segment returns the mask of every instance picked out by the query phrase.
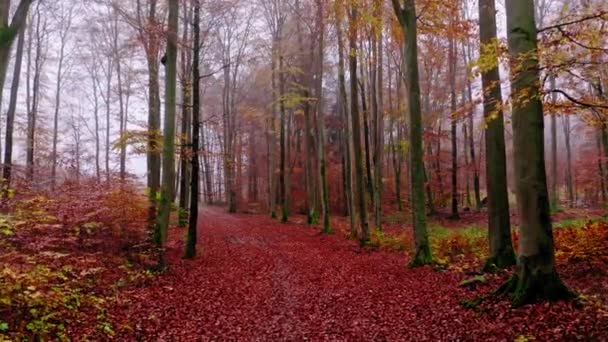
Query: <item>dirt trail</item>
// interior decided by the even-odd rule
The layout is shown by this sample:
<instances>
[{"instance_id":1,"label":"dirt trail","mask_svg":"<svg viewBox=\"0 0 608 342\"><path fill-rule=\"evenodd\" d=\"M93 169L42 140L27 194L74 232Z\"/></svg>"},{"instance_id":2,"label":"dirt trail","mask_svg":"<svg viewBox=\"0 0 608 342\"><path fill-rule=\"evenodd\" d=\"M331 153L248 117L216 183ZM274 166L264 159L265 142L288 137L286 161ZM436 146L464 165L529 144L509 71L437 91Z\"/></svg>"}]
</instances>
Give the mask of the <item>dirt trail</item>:
<instances>
[{"instance_id":1,"label":"dirt trail","mask_svg":"<svg viewBox=\"0 0 608 342\"><path fill-rule=\"evenodd\" d=\"M462 309L458 302L473 292L457 287L463 276L445 272L437 272L429 268L407 269L405 257L396 253L374 252L359 249L356 244L341 237L320 235L317 230L300 224L283 224L262 216L225 214L221 208L202 209L202 224L199 229L202 253L196 260L181 260L183 230L172 230L169 255L171 270L147 287L128 290L124 295L123 304L111 314L124 325L115 327L120 340L171 341L243 340L280 341L324 340L375 341L410 341L499 340L525 335L528 329L538 329L532 325L513 326L514 317L539 314L529 310L506 314L503 318Z\"/></svg>"}]
</instances>

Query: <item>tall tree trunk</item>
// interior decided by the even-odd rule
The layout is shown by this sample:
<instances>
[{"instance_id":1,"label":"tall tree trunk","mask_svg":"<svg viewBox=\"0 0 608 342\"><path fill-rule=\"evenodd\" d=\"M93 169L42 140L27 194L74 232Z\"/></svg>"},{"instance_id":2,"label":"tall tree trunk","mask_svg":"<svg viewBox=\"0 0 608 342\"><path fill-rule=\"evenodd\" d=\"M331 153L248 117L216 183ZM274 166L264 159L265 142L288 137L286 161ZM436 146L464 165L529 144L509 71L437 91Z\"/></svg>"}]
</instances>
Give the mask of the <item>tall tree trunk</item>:
<instances>
[{"instance_id":1,"label":"tall tree trunk","mask_svg":"<svg viewBox=\"0 0 608 342\"><path fill-rule=\"evenodd\" d=\"M63 72L65 57L65 49L67 42L67 35L70 29L71 23L71 15L67 20L67 22L62 22L59 30L60 42L59 57L56 77L54 106L53 127L52 152L51 184L51 189L55 189L56 181L57 157L58 133L58 128L61 99L61 88L63 76ZM62 16L62 20L67 19Z\"/></svg>"},{"instance_id":2,"label":"tall tree trunk","mask_svg":"<svg viewBox=\"0 0 608 342\"><path fill-rule=\"evenodd\" d=\"M374 148L375 146L374 161L375 166L374 179L375 183L374 190L374 213L376 229L381 229L382 201L383 184L382 181L382 167L384 147L384 119L383 86L383 27L382 23L383 13L382 8L383 0L375 0L375 12L374 16L379 19L379 25L374 25L374 40L377 38L377 50L375 51L376 57L374 62L376 71L375 73L376 79L374 80L376 92L372 95L375 100L375 137Z\"/></svg>"},{"instance_id":3,"label":"tall tree trunk","mask_svg":"<svg viewBox=\"0 0 608 342\"><path fill-rule=\"evenodd\" d=\"M160 148L160 102L159 69L159 61L160 39L155 32L151 32L146 47L146 56L149 76L148 81L149 102L148 103L148 129L147 174L147 183L149 194L149 201L148 222L150 231L154 232L156 230L157 202L157 196L160 191L161 163ZM150 0L147 24L150 28L156 27L156 14L157 0Z\"/></svg>"},{"instance_id":4,"label":"tall tree trunk","mask_svg":"<svg viewBox=\"0 0 608 342\"><path fill-rule=\"evenodd\" d=\"M187 211L189 198L191 171L189 158L193 157L188 153L191 149L191 143L193 135L191 131L191 125L192 121L191 117L192 99L192 84L190 78L185 74L188 72L188 68L183 68L184 76L185 79L182 85L182 107L181 130L181 135L180 144L182 145L180 149L180 165L179 207L183 211Z\"/></svg>"},{"instance_id":5,"label":"tall tree trunk","mask_svg":"<svg viewBox=\"0 0 608 342\"><path fill-rule=\"evenodd\" d=\"M7 115L4 158L4 162L3 177L6 183L6 187L9 188L11 179L12 158L13 138L14 124L17 101L23 57L26 25L22 25L19 31L19 34L12 83L8 111Z\"/></svg>"},{"instance_id":6,"label":"tall tree trunk","mask_svg":"<svg viewBox=\"0 0 608 342\"><path fill-rule=\"evenodd\" d=\"M284 99L285 93L284 69L284 58L281 46L279 49L279 90L280 122L280 167L279 182L280 196L282 203L281 222L287 222L289 214L288 201L286 187L286 137L285 133L286 119L286 112Z\"/></svg>"},{"instance_id":7,"label":"tall tree trunk","mask_svg":"<svg viewBox=\"0 0 608 342\"><path fill-rule=\"evenodd\" d=\"M107 71L106 78L106 97L105 95L106 113L105 117L106 121L105 142L105 164L106 180L108 184L111 178L110 167L110 142L111 120L111 102L112 80L114 67L113 66L113 57L108 57Z\"/></svg>"},{"instance_id":8,"label":"tall tree trunk","mask_svg":"<svg viewBox=\"0 0 608 342\"><path fill-rule=\"evenodd\" d=\"M353 132L352 131L353 140L355 164L356 181L358 200L358 207L360 219L361 232L360 239L361 244L366 244L369 239L369 228L368 224L366 203L365 196L365 182L363 174L363 159L361 147L361 133L359 112L357 94L358 83L357 76L357 37L358 39L357 27L359 24L357 3L351 6L349 18L349 44L350 50L349 55L351 106L351 116Z\"/></svg>"},{"instance_id":9,"label":"tall tree trunk","mask_svg":"<svg viewBox=\"0 0 608 342\"><path fill-rule=\"evenodd\" d=\"M481 209L480 183L479 174L479 170L476 157L475 150L474 123L474 112L471 81L469 77L466 77L466 91L467 103L471 108L467 116L467 122L469 135L467 143L469 148L470 162L473 169L473 185L475 201L477 210ZM471 59L471 44L467 44L466 53L463 50L463 54L465 57L465 64L468 65Z\"/></svg>"},{"instance_id":10,"label":"tall tree trunk","mask_svg":"<svg viewBox=\"0 0 608 342\"><path fill-rule=\"evenodd\" d=\"M318 134L319 170L321 197L321 203L323 214L323 227L322 232L326 234L332 233L330 222L330 208L326 169L325 142L325 123L323 109L323 75L324 53L324 35L325 31L324 20L324 0L316 0L317 11L315 20L318 31L317 36L317 53L315 61L315 74L316 120L318 127Z\"/></svg>"},{"instance_id":11,"label":"tall tree trunk","mask_svg":"<svg viewBox=\"0 0 608 342\"><path fill-rule=\"evenodd\" d=\"M412 190L411 198L415 245L415 254L413 259L410 263L411 267L432 263L432 259L426 226L426 217L424 201L424 188L425 176L423 160L422 137L422 123L420 103L420 95L417 54L417 37L415 0L406 0L403 9L399 0L392 0L393 6L405 37L402 52L404 56L402 69L406 71L406 86L409 98L408 105L410 129L411 186Z\"/></svg>"},{"instance_id":12,"label":"tall tree trunk","mask_svg":"<svg viewBox=\"0 0 608 342\"><path fill-rule=\"evenodd\" d=\"M456 69L457 65L456 52L456 45L453 38L449 38L449 67L450 89L450 104L451 116L450 120L451 126L451 155L452 159L451 176L451 212L450 219L459 219L458 206L458 171L457 128L457 120L454 116L457 109L456 88Z\"/></svg>"},{"instance_id":13,"label":"tall tree trunk","mask_svg":"<svg viewBox=\"0 0 608 342\"><path fill-rule=\"evenodd\" d=\"M512 65L511 70L519 70L512 76L511 89L517 100L519 94L527 94L525 101L514 100L512 111L514 154L515 185L520 221L519 258L516 272L503 289L514 293L513 301L514 305L522 305L540 299L556 300L573 297L573 293L564 285L555 268L555 260L545 166L543 119L543 110L539 95L539 76L537 50L537 33L534 16L533 0L523 0L518 2L510 1L506 2L508 47L513 63L523 63L518 65Z\"/></svg>"},{"instance_id":14,"label":"tall tree trunk","mask_svg":"<svg viewBox=\"0 0 608 342\"><path fill-rule=\"evenodd\" d=\"M199 189L199 141L200 119L200 73L199 69L200 57L200 0L194 0L193 54L192 77L192 152L191 166L192 170L190 185L190 211L187 237L185 255L186 258L194 258L196 254L198 215Z\"/></svg>"},{"instance_id":15,"label":"tall tree trunk","mask_svg":"<svg viewBox=\"0 0 608 342\"><path fill-rule=\"evenodd\" d=\"M347 199L347 203L351 236L356 236L357 234L354 191L352 165L351 123L349 119L348 105L348 101L346 89L344 55L344 47L342 22L344 7L343 1L339 0L336 6L337 10L336 15L336 28L338 44L338 74L341 111L343 115L343 133L345 160L345 172L346 184L345 191Z\"/></svg>"},{"instance_id":16,"label":"tall tree trunk","mask_svg":"<svg viewBox=\"0 0 608 342\"><path fill-rule=\"evenodd\" d=\"M168 30L167 37L165 85L166 98L165 103L165 116L163 134L163 149L162 160L163 172L160 203L160 207L156 235L156 242L159 247L164 248L167 237L170 216L172 193L174 189L175 170L174 153L176 101L177 54L177 42L178 22L179 0L169 0ZM164 267L164 251L161 251L160 265Z\"/></svg>"},{"instance_id":17,"label":"tall tree trunk","mask_svg":"<svg viewBox=\"0 0 608 342\"><path fill-rule=\"evenodd\" d=\"M36 130L40 93L41 81L40 81L43 63L43 49L44 31L47 23L41 23L41 14L39 6L37 6L36 11L35 37L36 43L34 66L34 73L32 89L32 104L28 114L26 146L26 179L31 182L34 180L35 169L34 171L35 141ZM28 47L28 70L29 70L31 55L31 47ZM28 45L30 45L34 37L30 37Z\"/></svg>"},{"instance_id":18,"label":"tall tree trunk","mask_svg":"<svg viewBox=\"0 0 608 342\"><path fill-rule=\"evenodd\" d=\"M557 210L559 206L558 183L557 156L557 131L556 114L551 112L550 117L551 141L551 195L550 193L551 207L555 210ZM555 75L551 74L549 77L549 82L552 89L556 89L556 80ZM557 93L552 92L551 97L551 101L554 105L557 101Z\"/></svg>"},{"instance_id":19,"label":"tall tree trunk","mask_svg":"<svg viewBox=\"0 0 608 342\"><path fill-rule=\"evenodd\" d=\"M601 138L602 136L601 132L598 131L597 138L597 147L598 155L597 159L598 163L598 172L600 183L600 188L602 203L605 203L607 198L606 189L606 182L602 159L603 159L602 148ZM573 203L576 203L576 199L575 202Z\"/></svg>"},{"instance_id":20,"label":"tall tree trunk","mask_svg":"<svg viewBox=\"0 0 608 342\"><path fill-rule=\"evenodd\" d=\"M97 70L97 61L94 61L95 65L91 67L94 69L91 72L93 91L93 104L94 124L95 130L94 134L95 144L95 169L97 183L101 181L100 151L99 116L99 102L98 95L100 90L99 87Z\"/></svg>"},{"instance_id":21,"label":"tall tree trunk","mask_svg":"<svg viewBox=\"0 0 608 342\"><path fill-rule=\"evenodd\" d=\"M510 223L507 182L505 142L504 135L504 127L498 58L494 56L493 68L482 74L484 117L486 125L485 143L486 147L486 178L488 197L488 233L490 245L490 254L484 269L489 270L495 267L504 268L515 264L516 260L512 245ZM479 6L481 54L487 44L491 44L496 38L495 4L493 0L479 0Z\"/></svg>"},{"instance_id":22,"label":"tall tree trunk","mask_svg":"<svg viewBox=\"0 0 608 342\"><path fill-rule=\"evenodd\" d=\"M563 123L563 130L565 142L566 152L566 172L565 179L568 198L568 206L573 208L574 202L573 175L572 170L572 163L571 140L571 134L570 119L569 115L564 115L562 119Z\"/></svg>"}]
</instances>

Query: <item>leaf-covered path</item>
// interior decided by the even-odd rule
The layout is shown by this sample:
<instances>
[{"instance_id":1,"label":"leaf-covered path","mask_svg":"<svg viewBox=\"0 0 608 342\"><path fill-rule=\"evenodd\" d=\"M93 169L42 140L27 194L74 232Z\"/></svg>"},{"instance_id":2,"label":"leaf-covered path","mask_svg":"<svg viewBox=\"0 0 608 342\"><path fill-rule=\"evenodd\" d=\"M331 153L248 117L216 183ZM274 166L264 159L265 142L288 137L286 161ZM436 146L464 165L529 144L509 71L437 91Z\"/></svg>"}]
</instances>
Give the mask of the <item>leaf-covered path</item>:
<instances>
[{"instance_id":1,"label":"leaf-covered path","mask_svg":"<svg viewBox=\"0 0 608 342\"><path fill-rule=\"evenodd\" d=\"M406 257L397 253L377 252L360 249L356 244L341 237L320 235L317 230L301 224L283 224L262 216L225 214L222 210L213 208L202 210L202 225L199 230L202 252L196 260L181 260L183 230L174 229L169 246L171 269L147 287L131 289L123 293L120 304L111 314L122 325L114 327L120 340L172 341L239 340L367 340L453 341L458 340L502 340L525 336L534 336L540 340L597 336L608 327L605 317L581 315L584 311L572 309L569 303L535 305L515 310L507 310L507 303L496 303L493 310L483 314L462 308L459 303L461 299L474 296L476 292L458 287L463 275L435 271L431 268L406 269Z\"/></svg>"}]
</instances>

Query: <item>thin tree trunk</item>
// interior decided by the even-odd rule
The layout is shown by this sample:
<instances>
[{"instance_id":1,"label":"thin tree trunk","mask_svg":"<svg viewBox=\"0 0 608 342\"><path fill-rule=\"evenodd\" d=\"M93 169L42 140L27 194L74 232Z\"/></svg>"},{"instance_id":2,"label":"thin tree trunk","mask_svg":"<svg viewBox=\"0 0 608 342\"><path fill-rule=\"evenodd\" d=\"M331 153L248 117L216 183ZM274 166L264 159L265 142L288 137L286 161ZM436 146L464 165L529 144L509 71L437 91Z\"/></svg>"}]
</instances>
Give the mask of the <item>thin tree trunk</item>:
<instances>
[{"instance_id":1,"label":"thin tree trunk","mask_svg":"<svg viewBox=\"0 0 608 342\"><path fill-rule=\"evenodd\" d=\"M454 116L457 109L456 90L456 69L457 65L456 54L456 45L453 38L449 38L449 61L450 93L450 102L451 116L450 120L451 124L451 155L452 159L451 176L451 219L459 219L458 206L458 158L457 131L457 120Z\"/></svg>"},{"instance_id":2,"label":"thin tree trunk","mask_svg":"<svg viewBox=\"0 0 608 342\"><path fill-rule=\"evenodd\" d=\"M412 214L415 244L415 255L409 266L415 266L432 263L432 259L426 226L426 217L424 201L424 188L425 176L423 159L422 136L422 125L418 68L416 13L414 0L406 0L404 9L398 0L392 0L393 6L405 37L402 52L404 57L402 69L406 71L406 82L409 98L408 104L410 127L411 186L412 190L411 198L412 206Z\"/></svg>"},{"instance_id":3,"label":"thin tree trunk","mask_svg":"<svg viewBox=\"0 0 608 342\"><path fill-rule=\"evenodd\" d=\"M12 82L11 89L8 112L7 115L4 158L4 162L3 177L6 183L6 187L10 189L12 161L13 137L15 115L19 88L24 49L26 25L22 25L21 29L19 30L19 34Z\"/></svg>"},{"instance_id":4,"label":"thin tree trunk","mask_svg":"<svg viewBox=\"0 0 608 342\"><path fill-rule=\"evenodd\" d=\"M191 166L192 170L190 186L190 211L187 237L185 255L186 258L194 258L196 254L198 215L199 189L199 141L200 119L200 74L199 70L200 56L200 4L199 0L194 0L193 56L192 75L193 86L192 87L192 153Z\"/></svg>"},{"instance_id":5,"label":"thin tree trunk","mask_svg":"<svg viewBox=\"0 0 608 342\"><path fill-rule=\"evenodd\" d=\"M360 241L362 245L366 244L369 239L369 230L365 197L365 181L363 175L363 159L361 147L361 133L357 94L358 83L357 78L357 35L358 17L358 7L355 3L351 8L349 19L349 45L350 49L349 58L350 75L351 109L351 117L353 128L353 140L357 191L358 199L358 207L360 219L361 232Z\"/></svg>"},{"instance_id":6,"label":"thin tree trunk","mask_svg":"<svg viewBox=\"0 0 608 342\"><path fill-rule=\"evenodd\" d=\"M554 210L558 209L559 203L558 187L557 154L557 131L556 114L551 112L550 117L551 141L550 149L551 147L551 206ZM549 77L549 82L552 89L556 89L556 80L555 75L551 74ZM554 105L557 101L557 93L553 92L551 95L551 101Z\"/></svg>"},{"instance_id":7,"label":"thin tree trunk","mask_svg":"<svg viewBox=\"0 0 608 342\"><path fill-rule=\"evenodd\" d=\"M488 197L488 224L490 248L490 255L484 269L489 270L496 267L505 268L515 264L516 260L512 245L508 197L503 113L502 108L502 98L500 84L500 76L497 57L495 57L494 68L482 74L484 117L486 124L485 144L486 148L486 178ZM496 37L495 5L493 0L480 0L479 4L480 30L480 41L482 45L491 43Z\"/></svg>"},{"instance_id":8,"label":"thin tree trunk","mask_svg":"<svg viewBox=\"0 0 608 342\"><path fill-rule=\"evenodd\" d=\"M563 123L563 130L565 142L566 152L566 174L565 179L568 198L568 206L573 208L574 204L574 196L572 166L571 136L570 119L569 115L564 115L562 119Z\"/></svg>"},{"instance_id":9,"label":"thin tree trunk","mask_svg":"<svg viewBox=\"0 0 608 342\"><path fill-rule=\"evenodd\" d=\"M351 139L351 123L349 119L348 106L348 101L346 89L344 57L344 47L342 25L342 20L344 8L344 3L341 0L337 5L338 12L336 14L336 28L338 44L338 74L340 101L343 118L343 137L344 143L346 184L345 191L347 198L347 204L350 228L350 232L352 236L357 236L355 205L355 200L353 184L352 159L351 148L352 150ZM356 94L354 98L356 99Z\"/></svg>"}]
</instances>

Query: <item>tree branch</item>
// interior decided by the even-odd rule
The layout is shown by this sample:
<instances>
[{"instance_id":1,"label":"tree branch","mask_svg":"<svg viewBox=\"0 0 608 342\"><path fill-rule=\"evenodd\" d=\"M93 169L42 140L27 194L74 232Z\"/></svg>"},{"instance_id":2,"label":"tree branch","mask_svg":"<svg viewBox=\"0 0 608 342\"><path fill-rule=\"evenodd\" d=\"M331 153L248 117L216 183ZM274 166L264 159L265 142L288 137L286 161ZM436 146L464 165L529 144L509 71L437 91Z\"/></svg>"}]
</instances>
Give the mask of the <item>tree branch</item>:
<instances>
[{"instance_id":1,"label":"tree branch","mask_svg":"<svg viewBox=\"0 0 608 342\"><path fill-rule=\"evenodd\" d=\"M580 106L588 108L597 108L608 109L608 105L597 104L585 102L577 99L573 97L564 91L559 89L553 89L549 91L551 92L560 94L567 98L570 101Z\"/></svg>"},{"instance_id":2,"label":"tree branch","mask_svg":"<svg viewBox=\"0 0 608 342\"><path fill-rule=\"evenodd\" d=\"M559 23L554 25L547 26L538 30L538 34L549 30L557 29L562 27L571 25L576 24L590 20L601 18L606 15L608 15L608 11L602 11L598 13L597 14L585 17L579 18L579 19L566 22Z\"/></svg>"}]
</instances>

